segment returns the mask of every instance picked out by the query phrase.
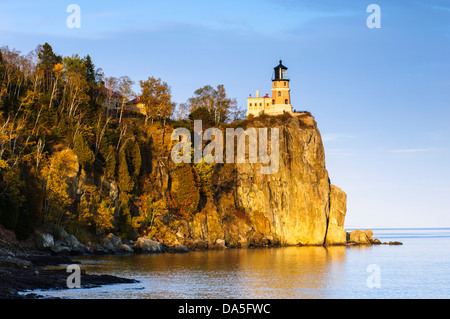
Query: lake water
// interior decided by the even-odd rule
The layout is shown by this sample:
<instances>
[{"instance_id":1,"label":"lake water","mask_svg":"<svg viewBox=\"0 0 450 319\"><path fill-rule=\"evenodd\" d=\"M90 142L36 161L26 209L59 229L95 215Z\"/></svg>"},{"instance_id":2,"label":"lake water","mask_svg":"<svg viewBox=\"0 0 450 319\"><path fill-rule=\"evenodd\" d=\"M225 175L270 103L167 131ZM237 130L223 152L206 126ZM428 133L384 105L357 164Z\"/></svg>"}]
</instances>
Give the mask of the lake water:
<instances>
[{"instance_id":1,"label":"lake water","mask_svg":"<svg viewBox=\"0 0 450 319\"><path fill-rule=\"evenodd\" d=\"M418 298L450 298L450 228L433 229L374 229L374 238L378 238L382 241L400 241L404 244L400 246L381 245L364 247L291 247L268 249L231 249L220 251L191 252L184 254L134 255L91 257L78 258L82 263L81 268L92 274L107 274L136 279L139 283L111 285L87 289L70 289L54 291L40 291L36 293L55 297L85 299L112 299L177 298L196 299L215 298L219 299L244 298L290 299L307 298L356 298L360 299L389 298L403 299Z\"/></svg>"}]
</instances>

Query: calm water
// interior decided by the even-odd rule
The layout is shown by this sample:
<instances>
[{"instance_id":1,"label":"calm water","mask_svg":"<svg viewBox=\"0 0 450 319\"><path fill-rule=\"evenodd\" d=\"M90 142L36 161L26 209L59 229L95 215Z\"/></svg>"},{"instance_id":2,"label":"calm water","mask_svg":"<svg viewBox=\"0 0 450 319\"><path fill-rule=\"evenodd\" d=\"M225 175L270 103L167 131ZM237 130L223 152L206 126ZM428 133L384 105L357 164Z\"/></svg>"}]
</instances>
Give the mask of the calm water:
<instances>
[{"instance_id":1,"label":"calm water","mask_svg":"<svg viewBox=\"0 0 450 319\"><path fill-rule=\"evenodd\" d=\"M108 274L137 279L140 283L130 284L120 284L88 289L71 289L56 291L39 291L40 294L59 297L76 298L132 298L136 299L147 298L289 298L450 298L450 228L438 229L374 229L374 238L378 238L382 241L400 241L405 244L401 246L391 246L385 245L365 247L290 247L274 249L231 249L223 251L190 252L186 254L175 254L91 257L77 259L82 262L82 268L89 273ZM367 284L376 282L371 279L379 279L377 288Z\"/></svg>"}]
</instances>

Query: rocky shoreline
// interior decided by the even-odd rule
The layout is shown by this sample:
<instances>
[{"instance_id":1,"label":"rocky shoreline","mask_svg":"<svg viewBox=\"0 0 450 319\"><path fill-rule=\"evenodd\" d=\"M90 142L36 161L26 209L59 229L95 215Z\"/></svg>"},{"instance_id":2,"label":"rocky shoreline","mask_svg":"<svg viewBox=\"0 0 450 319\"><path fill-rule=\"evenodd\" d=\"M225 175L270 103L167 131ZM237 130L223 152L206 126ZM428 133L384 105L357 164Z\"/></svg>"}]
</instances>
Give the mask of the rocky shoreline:
<instances>
[{"instance_id":1,"label":"rocky shoreline","mask_svg":"<svg viewBox=\"0 0 450 319\"><path fill-rule=\"evenodd\" d=\"M280 242L270 236L256 236L247 241L240 241L238 245L233 245L219 239L212 243L199 239L191 239L180 237L174 241L167 242L141 237L134 241L124 241L120 238L112 234L107 235L101 243L91 247L81 244L75 236L69 235L62 229L54 229L52 233L46 232L39 233L35 236L33 245L26 247L17 242L10 242L0 239L0 299L37 299L43 297L35 293L25 293L38 289L67 289L67 279L69 274L64 267L47 268L50 266L59 266L79 263L72 260L71 256L92 255L163 253L185 253L190 251L237 248L281 247ZM347 246L368 245L402 245L401 242L382 242L374 238L371 230L357 230L347 233ZM81 270L82 280L81 284L82 288L87 288L110 284L123 283L134 283L136 280L107 275L91 275Z\"/></svg>"},{"instance_id":2,"label":"rocky shoreline","mask_svg":"<svg viewBox=\"0 0 450 319\"><path fill-rule=\"evenodd\" d=\"M78 262L72 260L69 256L59 255L53 255L49 252L31 251L22 247L5 242L1 239L0 244L0 299L38 299L44 297L34 293L27 293L27 291L32 291L38 289L67 289L67 279L70 274L64 267L58 268L46 268L49 266L57 266L73 264L78 264ZM135 280L108 275L90 275L81 269L81 288L90 288L108 284L125 283L132 283L136 282Z\"/></svg>"}]
</instances>

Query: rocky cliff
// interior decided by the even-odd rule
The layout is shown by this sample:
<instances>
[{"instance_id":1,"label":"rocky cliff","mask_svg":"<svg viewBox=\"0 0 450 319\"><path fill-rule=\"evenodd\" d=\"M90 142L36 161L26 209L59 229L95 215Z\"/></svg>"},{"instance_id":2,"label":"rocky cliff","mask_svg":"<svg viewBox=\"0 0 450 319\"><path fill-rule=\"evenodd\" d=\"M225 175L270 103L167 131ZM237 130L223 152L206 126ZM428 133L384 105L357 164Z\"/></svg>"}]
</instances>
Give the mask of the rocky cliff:
<instances>
[{"instance_id":1,"label":"rocky cliff","mask_svg":"<svg viewBox=\"0 0 450 319\"><path fill-rule=\"evenodd\" d=\"M240 246L247 244L264 244L277 243L283 245L327 245L346 244L346 232L343 226L346 210L346 194L336 186L331 185L325 163L325 156L321 136L314 118L305 114L298 116L285 116L272 120L255 119L250 125L255 128L264 127L279 127L279 170L273 174L261 174L261 163L252 163L236 164L236 183L233 190L228 193L229 201L234 201L235 205L245 212L245 219L234 218L228 222L221 217L224 205L209 202L201 213L197 214L191 228L191 234L213 243L222 237L229 243Z\"/></svg>"},{"instance_id":2,"label":"rocky cliff","mask_svg":"<svg viewBox=\"0 0 450 319\"><path fill-rule=\"evenodd\" d=\"M255 231L279 238L281 244L290 245L300 245L344 244L346 241L343 227L346 206L345 194L338 188L330 184L328 173L325 164L325 156L321 136L314 119L310 116L290 117L279 128L280 132L279 137L279 169L275 174L265 175L260 174L260 164L237 164L238 178L237 193L239 202L248 212L253 220L260 218L265 220L265 226L260 228L261 222L254 223Z\"/></svg>"},{"instance_id":3,"label":"rocky cliff","mask_svg":"<svg viewBox=\"0 0 450 319\"><path fill-rule=\"evenodd\" d=\"M170 150L173 144L170 140L170 127L149 131L147 138L155 144L164 146L157 150L153 147L148 157L149 175L150 179L144 179L144 185L129 195L131 199L128 206L133 229L122 239L130 239L135 242L140 237L148 237L170 248L184 245L190 249L260 246L301 245L333 245L348 244L344 222L346 211L346 194L339 188L331 184L325 163L325 154L320 133L313 117L308 112L303 114L259 117L238 123L241 128L278 128L279 143L278 170L270 174L263 174L262 168L270 164L262 164L259 160L255 163L215 164L200 166L193 164L176 165L170 159ZM76 155L68 148L55 153L53 157L60 156L66 168L65 180L70 198L88 198L88 177L79 167ZM119 216L124 209L120 204L120 182L97 175L103 186L105 196L109 197L112 207L116 207L115 215ZM96 242L101 246L103 240L90 237L80 241L95 250ZM112 232L123 237L116 221ZM269 133L268 146L271 141ZM142 151L142 159L146 158Z\"/></svg>"}]
</instances>

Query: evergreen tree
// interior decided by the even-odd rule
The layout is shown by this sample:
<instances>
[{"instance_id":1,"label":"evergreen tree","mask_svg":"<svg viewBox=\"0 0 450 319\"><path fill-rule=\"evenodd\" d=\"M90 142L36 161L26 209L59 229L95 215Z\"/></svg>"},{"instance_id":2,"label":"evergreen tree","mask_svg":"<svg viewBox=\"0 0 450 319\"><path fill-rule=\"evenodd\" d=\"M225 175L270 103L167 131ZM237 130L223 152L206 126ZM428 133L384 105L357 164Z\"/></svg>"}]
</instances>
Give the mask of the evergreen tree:
<instances>
[{"instance_id":1,"label":"evergreen tree","mask_svg":"<svg viewBox=\"0 0 450 319\"><path fill-rule=\"evenodd\" d=\"M199 188L196 181L192 166L189 164L177 164L173 172L172 191L175 195L178 207L188 216L194 213L197 209L200 199L200 195Z\"/></svg>"},{"instance_id":2,"label":"evergreen tree","mask_svg":"<svg viewBox=\"0 0 450 319\"><path fill-rule=\"evenodd\" d=\"M42 66L47 70L52 70L55 65L62 62L62 57L55 54L52 49L51 45L46 42L42 47L38 54L39 61L38 65Z\"/></svg>"},{"instance_id":3,"label":"evergreen tree","mask_svg":"<svg viewBox=\"0 0 450 319\"><path fill-rule=\"evenodd\" d=\"M95 157L93 152L85 141L81 134L77 134L75 138L73 151L77 155L79 163L86 171L91 169L92 165L94 162Z\"/></svg>"},{"instance_id":4,"label":"evergreen tree","mask_svg":"<svg viewBox=\"0 0 450 319\"><path fill-rule=\"evenodd\" d=\"M130 194L134 187L134 183L130 176L124 148L121 148L119 152L119 160L118 175L119 189L120 191L119 196L120 206L118 222L118 226L120 233L126 238L132 229L132 221L130 212L129 207Z\"/></svg>"},{"instance_id":5,"label":"evergreen tree","mask_svg":"<svg viewBox=\"0 0 450 319\"><path fill-rule=\"evenodd\" d=\"M47 90L50 86L51 80L53 76L53 70L56 64L62 63L62 57L55 54L52 49L51 45L46 42L41 48L38 54L38 58L39 60L38 65L44 72L45 83Z\"/></svg>"},{"instance_id":6,"label":"evergreen tree","mask_svg":"<svg viewBox=\"0 0 450 319\"><path fill-rule=\"evenodd\" d=\"M87 55L83 60L84 64L86 68L86 79L89 85L90 84L95 84L96 77L95 66L93 63L91 58L90 55Z\"/></svg>"},{"instance_id":7,"label":"evergreen tree","mask_svg":"<svg viewBox=\"0 0 450 319\"><path fill-rule=\"evenodd\" d=\"M129 197L129 195L132 191L134 187L134 184L130 176L128 164L126 158L125 149L121 148L119 152L119 157L118 176L119 188L122 195L121 198L127 201L128 201Z\"/></svg>"},{"instance_id":8,"label":"evergreen tree","mask_svg":"<svg viewBox=\"0 0 450 319\"><path fill-rule=\"evenodd\" d=\"M126 149L127 158L129 159L129 170L134 176L138 176L140 172L141 164L141 154L139 146L139 145L136 141L132 144L127 144L129 145Z\"/></svg>"},{"instance_id":9,"label":"evergreen tree","mask_svg":"<svg viewBox=\"0 0 450 319\"><path fill-rule=\"evenodd\" d=\"M89 106L87 111L87 115L90 122L93 122L98 114L97 113L100 106L97 100L100 92L100 87L96 81L97 74L95 70L95 66L89 54L83 60L85 68L85 76L88 87L88 91L87 93L90 98L89 102Z\"/></svg>"}]
</instances>

